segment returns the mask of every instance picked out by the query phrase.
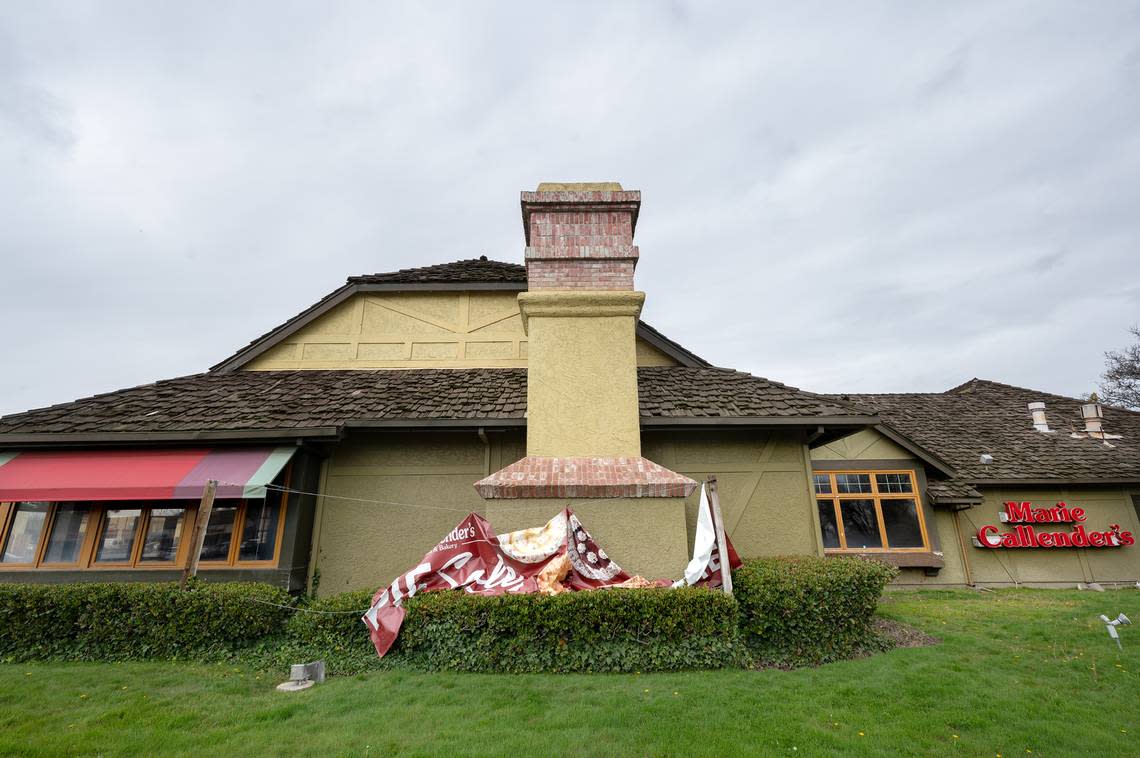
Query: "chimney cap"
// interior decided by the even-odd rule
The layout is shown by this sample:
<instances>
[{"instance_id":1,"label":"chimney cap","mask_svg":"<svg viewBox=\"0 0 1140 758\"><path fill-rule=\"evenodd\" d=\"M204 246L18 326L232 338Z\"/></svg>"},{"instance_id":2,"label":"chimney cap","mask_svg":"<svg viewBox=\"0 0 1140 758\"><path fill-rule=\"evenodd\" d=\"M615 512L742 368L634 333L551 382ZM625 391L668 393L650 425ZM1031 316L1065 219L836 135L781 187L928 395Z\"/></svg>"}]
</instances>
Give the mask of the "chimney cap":
<instances>
[{"instance_id":1,"label":"chimney cap","mask_svg":"<svg viewBox=\"0 0 1140 758\"><path fill-rule=\"evenodd\" d=\"M1085 419L1099 419L1104 417L1102 405L1095 400L1089 400L1091 401L1081 404L1081 416Z\"/></svg>"},{"instance_id":2,"label":"chimney cap","mask_svg":"<svg viewBox=\"0 0 1140 758\"><path fill-rule=\"evenodd\" d=\"M611 192L622 192L623 188L619 182L539 182L536 192L588 192L592 191Z\"/></svg>"},{"instance_id":3,"label":"chimney cap","mask_svg":"<svg viewBox=\"0 0 1140 758\"><path fill-rule=\"evenodd\" d=\"M619 182L540 182L536 191L521 191L520 196L525 240L527 247L531 245L530 215L535 212L573 213L620 212L630 213L632 222L631 231L635 233L641 202L641 193L637 190L624 190Z\"/></svg>"}]
</instances>

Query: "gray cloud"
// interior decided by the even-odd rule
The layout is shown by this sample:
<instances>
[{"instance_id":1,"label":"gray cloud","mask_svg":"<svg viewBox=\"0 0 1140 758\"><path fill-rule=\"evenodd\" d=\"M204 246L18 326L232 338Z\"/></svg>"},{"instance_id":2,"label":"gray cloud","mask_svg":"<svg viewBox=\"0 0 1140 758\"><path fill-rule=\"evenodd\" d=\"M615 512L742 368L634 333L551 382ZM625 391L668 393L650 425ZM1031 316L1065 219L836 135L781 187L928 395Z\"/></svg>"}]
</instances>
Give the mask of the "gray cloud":
<instances>
[{"instance_id":1,"label":"gray cloud","mask_svg":"<svg viewBox=\"0 0 1140 758\"><path fill-rule=\"evenodd\" d=\"M615 179L644 192L639 285L649 293L645 319L712 361L812 389L834 391L941 390L975 375L1071 394L1089 391L1100 374L1103 350L1121 346L1140 311L1140 137L1140 8L1133 3L841 3L407 4L166 3L11 4L0 12L0 313L8 328L0 384L0 413L13 411L204 369L339 285L345 276L479 255L521 261L517 192L542 180Z\"/></svg>"}]
</instances>

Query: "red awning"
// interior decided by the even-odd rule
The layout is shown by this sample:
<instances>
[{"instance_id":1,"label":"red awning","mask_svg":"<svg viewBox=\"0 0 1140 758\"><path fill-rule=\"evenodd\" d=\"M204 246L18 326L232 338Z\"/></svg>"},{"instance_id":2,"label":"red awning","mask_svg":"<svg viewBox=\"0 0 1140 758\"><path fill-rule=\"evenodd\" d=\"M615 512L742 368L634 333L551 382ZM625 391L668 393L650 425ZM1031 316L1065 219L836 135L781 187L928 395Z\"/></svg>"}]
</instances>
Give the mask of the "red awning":
<instances>
[{"instance_id":1,"label":"red awning","mask_svg":"<svg viewBox=\"0 0 1140 758\"><path fill-rule=\"evenodd\" d=\"M211 449L207 448L125 450L0 452L0 501L74 501L198 499L210 479L219 481L216 498L259 498L265 496L265 486L277 476L295 451L295 447L259 448Z\"/></svg>"}]
</instances>

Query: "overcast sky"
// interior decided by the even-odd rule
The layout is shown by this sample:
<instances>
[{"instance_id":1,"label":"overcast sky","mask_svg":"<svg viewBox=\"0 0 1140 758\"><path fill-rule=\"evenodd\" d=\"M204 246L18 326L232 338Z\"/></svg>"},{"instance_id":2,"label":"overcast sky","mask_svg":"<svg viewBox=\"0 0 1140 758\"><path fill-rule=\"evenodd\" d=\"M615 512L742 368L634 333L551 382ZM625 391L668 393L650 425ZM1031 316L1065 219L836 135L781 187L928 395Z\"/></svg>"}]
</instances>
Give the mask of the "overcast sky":
<instances>
[{"instance_id":1,"label":"overcast sky","mask_svg":"<svg viewBox=\"0 0 1140 758\"><path fill-rule=\"evenodd\" d=\"M521 263L524 250L517 193L542 181L614 180L643 192L638 287L648 293L644 319L712 362L817 391L941 391L975 375L1070 395L1091 391L1103 368L1103 351L1128 344L1127 326L1140 321L1140 2L1107 2L685 3L140 3L9 2L0 5L0 310L5 336L0 362L0 414L204 370L355 275L479 256Z\"/></svg>"}]
</instances>

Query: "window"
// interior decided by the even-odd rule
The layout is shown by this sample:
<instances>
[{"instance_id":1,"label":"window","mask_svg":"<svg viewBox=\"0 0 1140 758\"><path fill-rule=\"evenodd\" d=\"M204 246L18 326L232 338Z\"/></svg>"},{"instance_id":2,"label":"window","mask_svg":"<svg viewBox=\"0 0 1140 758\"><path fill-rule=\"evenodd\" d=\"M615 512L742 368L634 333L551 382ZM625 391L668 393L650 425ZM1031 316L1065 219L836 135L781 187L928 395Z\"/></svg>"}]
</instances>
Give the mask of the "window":
<instances>
[{"instance_id":1,"label":"window","mask_svg":"<svg viewBox=\"0 0 1140 758\"><path fill-rule=\"evenodd\" d=\"M206 529L199 560L203 562L210 561L218 561L229 562L233 530L238 516L239 505L223 505L215 504L211 512L210 519Z\"/></svg>"},{"instance_id":2,"label":"window","mask_svg":"<svg viewBox=\"0 0 1140 758\"><path fill-rule=\"evenodd\" d=\"M6 537L0 562L7 564L35 564L41 537L50 507L50 503L17 503L12 506L12 511L6 531Z\"/></svg>"},{"instance_id":3,"label":"window","mask_svg":"<svg viewBox=\"0 0 1140 758\"><path fill-rule=\"evenodd\" d=\"M102 569L183 567L187 559L198 502L186 501L140 501L93 503L0 503L0 568ZM284 526L286 499L280 491L270 491L264 500L219 501L213 508L204 536L200 562L215 567L276 565Z\"/></svg>"},{"instance_id":4,"label":"window","mask_svg":"<svg viewBox=\"0 0 1140 758\"><path fill-rule=\"evenodd\" d=\"M95 559L96 563L130 563L134 550L136 532L143 516L143 510L139 508L122 509L114 508L105 510Z\"/></svg>"},{"instance_id":5,"label":"window","mask_svg":"<svg viewBox=\"0 0 1140 758\"><path fill-rule=\"evenodd\" d=\"M143 562L151 562L170 563L175 561L182 532L182 526L186 510L181 508L155 508L150 511L148 523L144 536L139 560Z\"/></svg>"},{"instance_id":6,"label":"window","mask_svg":"<svg viewBox=\"0 0 1140 758\"><path fill-rule=\"evenodd\" d=\"M237 503L223 502L214 505L206 529L199 561L203 564L243 565L272 563L276 559L284 523L285 499L281 491L270 489L263 500L245 500Z\"/></svg>"},{"instance_id":7,"label":"window","mask_svg":"<svg viewBox=\"0 0 1140 758\"><path fill-rule=\"evenodd\" d=\"M43 560L47 564L75 564L78 560L86 536L90 513L89 509L75 504L61 504L56 507L51 530Z\"/></svg>"},{"instance_id":8,"label":"window","mask_svg":"<svg viewBox=\"0 0 1140 758\"><path fill-rule=\"evenodd\" d=\"M925 525L913 471L828 472L812 474L824 547L827 552L844 551L928 551Z\"/></svg>"}]
</instances>

